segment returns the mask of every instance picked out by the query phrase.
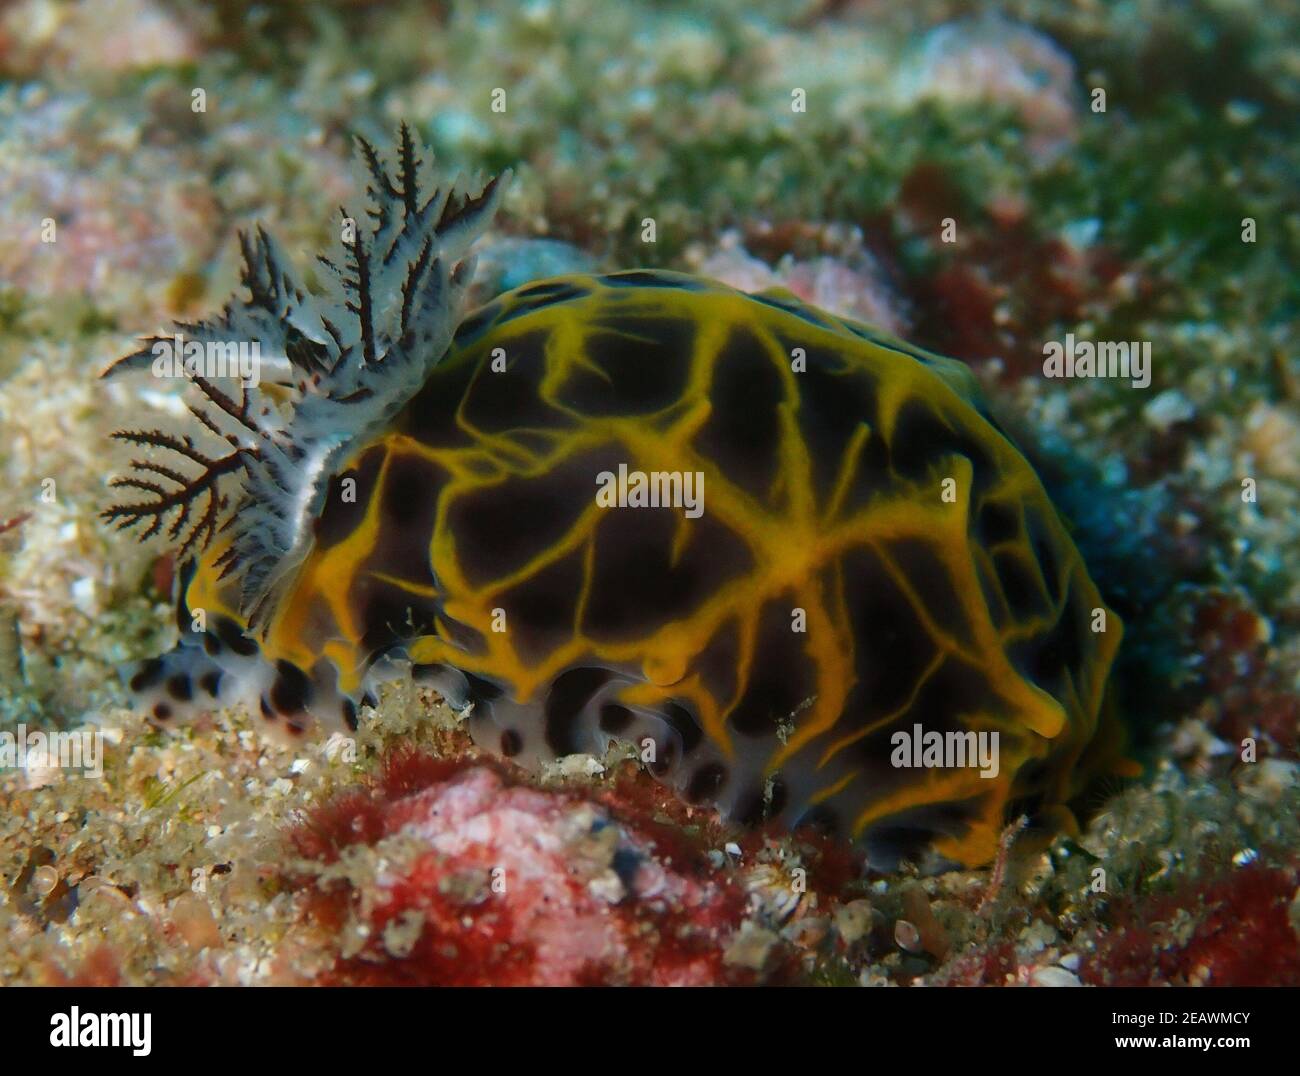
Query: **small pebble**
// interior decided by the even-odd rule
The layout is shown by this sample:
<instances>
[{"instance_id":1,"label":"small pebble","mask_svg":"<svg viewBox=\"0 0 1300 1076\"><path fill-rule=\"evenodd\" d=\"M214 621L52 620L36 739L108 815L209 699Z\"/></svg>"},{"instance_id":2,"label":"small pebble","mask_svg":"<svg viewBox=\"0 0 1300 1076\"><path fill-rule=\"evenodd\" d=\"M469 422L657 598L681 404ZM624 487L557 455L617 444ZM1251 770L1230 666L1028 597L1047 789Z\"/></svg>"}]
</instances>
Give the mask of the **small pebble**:
<instances>
[{"instance_id":1,"label":"small pebble","mask_svg":"<svg viewBox=\"0 0 1300 1076\"><path fill-rule=\"evenodd\" d=\"M1029 979L1030 985L1041 987L1078 987L1084 985L1072 971L1060 966L1036 967L1031 973Z\"/></svg>"},{"instance_id":2,"label":"small pebble","mask_svg":"<svg viewBox=\"0 0 1300 1076\"><path fill-rule=\"evenodd\" d=\"M1143 409L1143 416L1148 425L1160 432L1165 432L1176 423L1189 420L1196 414L1192 403L1177 389L1170 389L1157 394Z\"/></svg>"},{"instance_id":3,"label":"small pebble","mask_svg":"<svg viewBox=\"0 0 1300 1076\"><path fill-rule=\"evenodd\" d=\"M836 910L834 919L837 932L847 945L852 945L866 936L871 930L873 919L871 904L867 901L859 899L847 903Z\"/></svg>"},{"instance_id":4,"label":"small pebble","mask_svg":"<svg viewBox=\"0 0 1300 1076\"><path fill-rule=\"evenodd\" d=\"M171 921L181 939L192 949L214 948L222 944L221 936L207 900L192 892L178 897L171 909Z\"/></svg>"},{"instance_id":5,"label":"small pebble","mask_svg":"<svg viewBox=\"0 0 1300 1076\"><path fill-rule=\"evenodd\" d=\"M1037 953L1057 941L1057 932L1051 925L1041 920L1036 919L1020 932L1019 939L1028 953Z\"/></svg>"},{"instance_id":6,"label":"small pebble","mask_svg":"<svg viewBox=\"0 0 1300 1076\"><path fill-rule=\"evenodd\" d=\"M910 953L920 953L922 949L920 933L916 926L905 920L896 920L894 934L896 944L902 949Z\"/></svg>"},{"instance_id":7,"label":"small pebble","mask_svg":"<svg viewBox=\"0 0 1300 1076\"><path fill-rule=\"evenodd\" d=\"M31 881L31 888L34 894L43 899L51 894L57 886L59 881L59 875L56 869L47 865L38 867L33 873Z\"/></svg>"},{"instance_id":8,"label":"small pebble","mask_svg":"<svg viewBox=\"0 0 1300 1076\"><path fill-rule=\"evenodd\" d=\"M771 931L748 922L743 923L724 954L723 961L725 965L760 970L763 966L772 947L778 940L777 935Z\"/></svg>"}]
</instances>

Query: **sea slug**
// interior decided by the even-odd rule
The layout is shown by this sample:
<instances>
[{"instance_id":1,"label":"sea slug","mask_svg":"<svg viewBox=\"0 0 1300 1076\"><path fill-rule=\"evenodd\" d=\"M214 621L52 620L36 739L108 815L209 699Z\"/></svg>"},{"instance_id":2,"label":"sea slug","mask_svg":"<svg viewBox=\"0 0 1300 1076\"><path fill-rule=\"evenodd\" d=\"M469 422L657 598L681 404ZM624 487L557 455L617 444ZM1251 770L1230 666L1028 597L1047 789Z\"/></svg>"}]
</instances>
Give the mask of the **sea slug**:
<instances>
[{"instance_id":1,"label":"sea slug","mask_svg":"<svg viewBox=\"0 0 1300 1076\"><path fill-rule=\"evenodd\" d=\"M1010 810L1045 818L1074 799L1092 777L1122 764L1106 703L1107 674L1122 634L1032 467L992 418L967 367L777 293L748 294L687 274L642 270L536 280L462 316L473 263L468 249L495 213L507 179L437 185L405 126L391 167L363 140L372 226L343 226L340 252L323 262L327 294L310 294L266 233L243 238L245 297L180 334L198 345L190 431L128 430L116 435L146 451L114 485L137 494L104 514L149 536L165 529L180 551L177 647L135 668L129 687L157 724L174 725L199 711L243 699L269 730L300 737L315 727L352 728L378 679L409 673L436 686L467 718L475 743L523 764L630 740L649 770L688 799L749 823L816 824L862 842L873 864L976 865L992 859ZM217 379L202 365L215 349L256 343L257 379ZM149 368L160 336L106 372ZM944 755L970 746L964 765Z\"/></svg>"}]
</instances>

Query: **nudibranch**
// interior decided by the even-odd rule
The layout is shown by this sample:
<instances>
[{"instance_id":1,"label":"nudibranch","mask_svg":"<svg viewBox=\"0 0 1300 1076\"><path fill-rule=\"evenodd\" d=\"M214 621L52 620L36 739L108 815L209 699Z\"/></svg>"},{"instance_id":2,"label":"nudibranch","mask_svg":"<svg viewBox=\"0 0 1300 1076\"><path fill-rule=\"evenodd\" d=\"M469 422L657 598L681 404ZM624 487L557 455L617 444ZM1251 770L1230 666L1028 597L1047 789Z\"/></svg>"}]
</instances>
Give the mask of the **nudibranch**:
<instances>
[{"instance_id":1,"label":"nudibranch","mask_svg":"<svg viewBox=\"0 0 1300 1076\"><path fill-rule=\"evenodd\" d=\"M749 294L687 274L641 270L537 280L462 314L474 263L468 249L496 212L507 177L439 185L405 127L391 165L362 140L371 224L347 228L312 294L265 232L243 238L245 298L232 299L218 318L178 327L185 339L205 345L256 344L262 360L258 384L224 381L191 364L193 428L184 433L132 429L115 435L146 450L114 484L137 494L104 514L149 536L165 528L178 548L178 646L132 670L130 691L159 726L241 700L266 728L294 738L318 729L353 729L378 680L412 674L464 711L475 744L525 764L630 741L649 770L686 799L747 823L816 824L860 842L874 864L977 865L991 860L1010 812L1044 815L1064 806L1120 758L1106 703L1107 674L1122 635L1034 470L993 419L967 367L778 293ZM157 337L105 373L150 367ZM929 746L971 747L963 765ZM996 758L975 763L975 743L995 745Z\"/></svg>"}]
</instances>

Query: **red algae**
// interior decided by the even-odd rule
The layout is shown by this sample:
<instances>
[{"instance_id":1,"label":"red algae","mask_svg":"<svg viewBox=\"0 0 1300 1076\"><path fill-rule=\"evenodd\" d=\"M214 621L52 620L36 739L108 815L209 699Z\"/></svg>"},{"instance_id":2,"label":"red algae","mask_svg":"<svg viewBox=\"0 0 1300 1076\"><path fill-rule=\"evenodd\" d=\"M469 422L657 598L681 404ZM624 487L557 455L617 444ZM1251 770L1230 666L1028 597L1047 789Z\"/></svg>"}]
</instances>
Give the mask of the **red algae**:
<instances>
[{"instance_id":1,"label":"red algae","mask_svg":"<svg viewBox=\"0 0 1300 1076\"><path fill-rule=\"evenodd\" d=\"M931 985L964 986L1004 986L1017 984L1019 965L1014 942L1006 939L971 949L950 960L940 973L930 980Z\"/></svg>"},{"instance_id":2,"label":"red algae","mask_svg":"<svg viewBox=\"0 0 1300 1076\"><path fill-rule=\"evenodd\" d=\"M296 853L302 857L332 863L337 861L342 850L356 843L369 844L383 836L386 830L383 815L383 806L369 790L362 789L346 792L312 812L304 823L290 831L289 842Z\"/></svg>"},{"instance_id":3,"label":"red algae","mask_svg":"<svg viewBox=\"0 0 1300 1076\"><path fill-rule=\"evenodd\" d=\"M42 978L42 985L61 987L116 987L124 984L119 957L111 945L101 944L90 951L72 972L66 972L51 961L46 964Z\"/></svg>"},{"instance_id":4,"label":"red algae","mask_svg":"<svg viewBox=\"0 0 1300 1076\"><path fill-rule=\"evenodd\" d=\"M293 888L305 888L304 914L340 942L335 964L317 981L331 985L470 985L713 984L770 981L792 975L793 967L779 946L757 967L728 959L729 945L747 917L748 895L733 871L712 866L703 844L667 821L657 822L645 800L620 801L619 791L596 792L539 789L522 784L506 764L439 760L410 747L387 753L374 780L316 809L287 839L302 860L284 879Z\"/></svg>"},{"instance_id":5,"label":"red algae","mask_svg":"<svg viewBox=\"0 0 1300 1076\"><path fill-rule=\"evenodd\" d=\"M1086 984L1114 986L1143 986L1160 984L1230 986L1300 986L1300 939L1288 913L1300 882L1300 868L1272 867L1256 862L1224 875L1184 882L1175 892L1123 907L1115 916L1115 925L1099 937L1095 953L1085 959L1080 975Z\"/></svg>"},{"instance_id":6,"label":"red algae","mask_svg":"<svg viewBox=\"0 0 1300 1076\"><path fill-rule=\"evenodd\" d=\"M1256 740L1256 757L1296 758L1300 733L1300 701L1277 674L1269 658L1269 627L1240 594L1210 591L1190 613L1189 633L1200 658L1195 679L1184 691L1190 699L1213 699L1214 710L1209 723L1216 736L1232 745L1239 758L1242 743L1248 738Z\"/></svg>"},{"instance_id":7,"label":"red algae","mask_svg":"<svg viewBox=\"0 0 1300 1076\"><path fill-rule=\"evenodd\" d=\"M940 165L922 161L904 178L893 215L893 231L900 239L923 238L937 260L931 272L914 278L904 291L914 308L919 344L973 363L1001 359L1007 380L1015 380L1042 372L1042 343L1061 325L1071 325L1103 308L1117 315L1149 299L1153 283L1143 278L1130 281L1135 293L1129 294L1129 267L1102 243L1079 248L1059 236L1044 233L1021 203L993 198L984 206L974 206ZM948 231L952 242L936 241Z\"/></svg>"}]
</instances>

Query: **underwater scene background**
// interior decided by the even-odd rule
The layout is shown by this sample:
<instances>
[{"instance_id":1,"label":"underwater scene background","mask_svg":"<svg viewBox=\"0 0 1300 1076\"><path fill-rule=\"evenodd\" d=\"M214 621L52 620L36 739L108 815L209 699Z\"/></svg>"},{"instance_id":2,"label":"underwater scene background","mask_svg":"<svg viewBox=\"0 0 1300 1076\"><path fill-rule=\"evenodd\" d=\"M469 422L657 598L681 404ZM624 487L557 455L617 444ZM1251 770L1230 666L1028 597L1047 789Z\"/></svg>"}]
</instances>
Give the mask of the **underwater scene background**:
<instances>
[{"instance_id":1,"label":"underwater scene background","mask_svg":"<svg viewBox=\"0 0 1300 1076\"><path fill-rule=\"evenodd\" d=\"M0 983L367 984L1300 985L1300 285L1299 10L1283 3L860 2L405 4L17 0L0 11L0 916ZM447 173L514 174L479 250L471 306L544 277L650 268L685 272L752 293L768 289L966 364L1059 508L1101 597L1125 624L1110 683L1129 768L1092 785L1063 829L1009 811L991 863L940 872L864 864L853 842L813 830L737 825L657 784L633 751L572 755L524 770L477 751L443 691L401 678L383 686L351 734L281 745L236 706L175 731L154 728L129 696L120 671L176 642L176 557L101 518L129 461L110 433L179 421L185 408L174 384L98 376L143 337L215 315L241 284L240 232L262 223L300 271L337 239L339 205L361 206L354 137L389 151L403 121ZM1072 364L1088 342L1120 342L1147 359L1123 376L1089 376ZM61 766L34 746L73 731L86 755ZM512 527L543 526L545 511L521 506Z\"/></svg>"}]
</instances>

